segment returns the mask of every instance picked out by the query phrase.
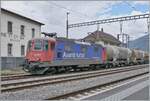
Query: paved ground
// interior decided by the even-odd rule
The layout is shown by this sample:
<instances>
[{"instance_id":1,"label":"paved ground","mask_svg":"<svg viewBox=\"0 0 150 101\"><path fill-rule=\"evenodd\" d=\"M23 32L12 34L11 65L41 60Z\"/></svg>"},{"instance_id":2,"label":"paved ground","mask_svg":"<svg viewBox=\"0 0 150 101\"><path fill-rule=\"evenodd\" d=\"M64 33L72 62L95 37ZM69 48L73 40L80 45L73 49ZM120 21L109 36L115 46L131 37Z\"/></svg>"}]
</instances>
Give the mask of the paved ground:
<instances>
[{"instance_id":1,"label":"paved ground","mask_svg":"<svg viewBox=\"0 0 150 101\"><path fill-rule=\"evenodd\" d=\"M149 79L148 77L144 78L138 80L134 82L129 83L129 84L118 87L107 91L102 93L100 93L96 95L91 96L84 99L85 100L100 100L111 101L109 100L113 101L128 100L148 100L149 98L149 85L148 87L149 81L148 83Z\"/></svg>"},{"instance_id":2,"label":"paved ground","mask_svg":"<svg viewBox=\"0 0 150 101\"><path fill-rule=\"evenodd\" d=\"M149 98L149 86L146 87L139 91L134 93L134 94L131 95L123 99L124 100L148 100Z\"/></svg>"}]
</instances>

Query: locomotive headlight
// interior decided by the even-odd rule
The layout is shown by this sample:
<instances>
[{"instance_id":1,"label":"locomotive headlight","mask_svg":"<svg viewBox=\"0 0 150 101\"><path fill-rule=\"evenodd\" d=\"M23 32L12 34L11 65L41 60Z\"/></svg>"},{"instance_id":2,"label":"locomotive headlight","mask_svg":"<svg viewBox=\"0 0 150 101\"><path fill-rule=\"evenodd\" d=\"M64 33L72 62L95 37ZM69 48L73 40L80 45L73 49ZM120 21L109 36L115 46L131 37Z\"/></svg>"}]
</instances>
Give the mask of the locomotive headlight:
<instances>
[{"instance_id":1,"label":"locomotive headlight","mask_svg":"<svg viewBox=\"0 0 150 101\"><path fill-rule=\"evenodd\" d=\"M42 55L40 54L34 54L34 57L40 57Z\"/></svg>"},{"instance_id":2,"label":"locomotive headlight","mask_svg":"<svg viewBox=\"0 0 150 101\"><path fill-rule=\"evenodd\" d=\"M40 58L37 58L37 61L40 61Z\"/></svg>"},{"instance_id":3,"label":"locomotive headlight","mask_svg":"<svg viewBox=\"0 0 150 101\"><path fill-rule=\"evenodd\" d=\"M40 58L38 57L36 57L36 61L40 61Z\"/></svg>"},{"instance_id":4,"label":"locomotive headlight","mask_svg":"<svg viewBox=\"0 0 150 101\"><path fill-rule=\"evenodd\" d=\"M41 59L40 60L41 54L34 54L34 58L36 61L40 61Z\"/></svg>"}]
</instances>

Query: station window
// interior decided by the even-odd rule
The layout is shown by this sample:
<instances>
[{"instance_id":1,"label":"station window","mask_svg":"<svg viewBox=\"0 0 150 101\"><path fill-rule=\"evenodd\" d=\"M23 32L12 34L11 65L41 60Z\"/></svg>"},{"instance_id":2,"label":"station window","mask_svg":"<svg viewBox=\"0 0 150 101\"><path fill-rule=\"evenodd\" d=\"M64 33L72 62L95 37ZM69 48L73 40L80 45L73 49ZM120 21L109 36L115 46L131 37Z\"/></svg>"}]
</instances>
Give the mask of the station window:
<instances>
[{"instance_id":1,"label":"station window","mask_svg":"<svg viewBox=\"0 0 150 101\"><path fill-rule=\"evenodd\" d=\"M8 29L8 33L11 34L12 34L12 22L10 21L8 21L8 26L7 24Z\"/></svg>"},{"instance_id":2,"label":"station window","mask_svg":"<svg viewBox=\"0 0 150 101\"><path fill-rule=\"evenodd\" d=\"M27 50L29 51L31 49L32 45L32 41L30 41L32 40L28 41L28 46Z\"/></svg>"},{"instance_id":3,"label":"station window","mask_svg":"<svg viewBox=\"0 0 150 101\"><path fill-rule=\"evenodd\" d=\"M35 30L36 29L32 28L32 38L36 37L35 36Z\"/></svg>"},{"instance_id":4,"label":"station window","mask_svg":"<svg viewBox=\"0 0 150 101\"><path fill-rule=\"evenodd\" d=\"M21 32L21 36L24 36L24 31L25 27L26 26L22 25L20 27Z\"/></svg>"},{"instance_id":5,"label":"station window","mask_svg":"<svg viewBox=\"0 0 150 101\"><path fill-rule=\"evenodd\" d=\"M25 46L23 45L21 45L21 56L24 56L25 54Z\"/></svg>"},{"instance_id":6,"label":"station window","mask_svg":"<svg viewBox=\"0 0 150 101\"><path fill-rule=\"evenodd\" d=\"M9 43L8 46L8 56L12 56L12 47L13 45Z\"/></svg>"}]
</instances>

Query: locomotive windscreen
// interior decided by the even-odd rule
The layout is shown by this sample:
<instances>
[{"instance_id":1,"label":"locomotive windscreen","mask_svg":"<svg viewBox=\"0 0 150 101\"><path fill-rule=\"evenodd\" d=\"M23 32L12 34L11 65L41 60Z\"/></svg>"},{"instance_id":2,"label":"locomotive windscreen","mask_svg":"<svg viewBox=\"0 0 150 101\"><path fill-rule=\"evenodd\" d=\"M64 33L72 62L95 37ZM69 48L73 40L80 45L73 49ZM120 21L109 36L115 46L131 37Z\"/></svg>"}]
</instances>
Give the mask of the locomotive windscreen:
<instances>
[{"instance_id":1,"label":"locomotive windscreen","mask_svg":"<svg viewBox=\"0 0 150 101\"><path fill-rule=\"evenodd\" d=\"M42 41L40 40L35 40L34 43L34 50L42 50Z\"/></svg>"}]
</instances>

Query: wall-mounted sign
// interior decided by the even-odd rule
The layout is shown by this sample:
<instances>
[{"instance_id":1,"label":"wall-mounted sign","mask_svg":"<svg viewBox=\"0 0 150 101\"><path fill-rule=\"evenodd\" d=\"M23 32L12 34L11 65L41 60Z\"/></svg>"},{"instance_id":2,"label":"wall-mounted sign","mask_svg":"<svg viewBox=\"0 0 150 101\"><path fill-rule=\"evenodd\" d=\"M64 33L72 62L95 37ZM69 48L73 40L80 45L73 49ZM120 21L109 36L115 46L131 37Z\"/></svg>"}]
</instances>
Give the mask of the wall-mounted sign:
<instances>
[{"instance_id":1,"label":"wall-mounted sign","mask_svg":"<svg viewBox=\"0 0 150 101\"><path fill-rule=\"evenodd\" d=\"M6 37L6 33L1 32L1 36Z\"/></svg>"},{"instance_id":2,"label":"wall-mounted sign","mask_svg":"<svg viewBox=\"0 0 150 101\"><path fill-rule=\"evenodd\" d=\"M10 41L20 42L20 38L22 38L18 35L10 33L7 33L1 32L1 36L4 37L6 37L10 39Z\"/></svg>"}]
</instances>

